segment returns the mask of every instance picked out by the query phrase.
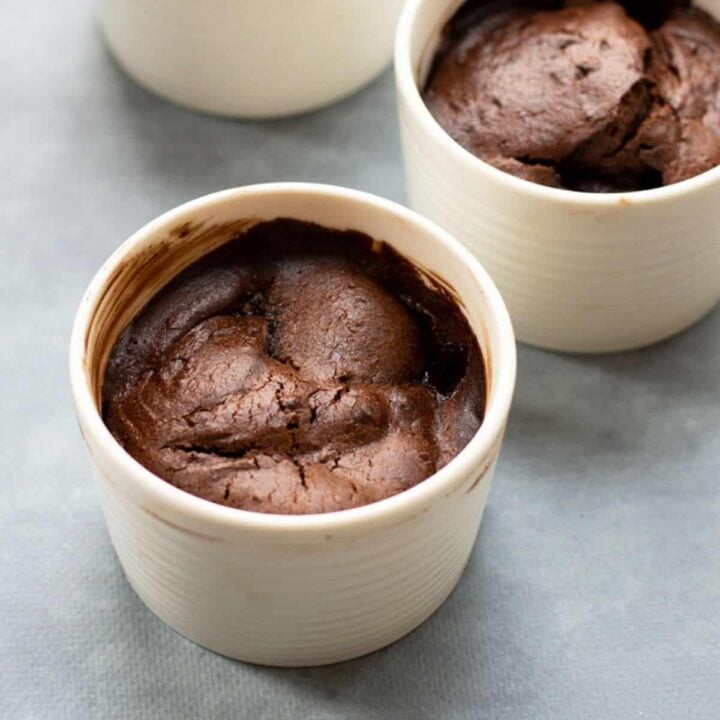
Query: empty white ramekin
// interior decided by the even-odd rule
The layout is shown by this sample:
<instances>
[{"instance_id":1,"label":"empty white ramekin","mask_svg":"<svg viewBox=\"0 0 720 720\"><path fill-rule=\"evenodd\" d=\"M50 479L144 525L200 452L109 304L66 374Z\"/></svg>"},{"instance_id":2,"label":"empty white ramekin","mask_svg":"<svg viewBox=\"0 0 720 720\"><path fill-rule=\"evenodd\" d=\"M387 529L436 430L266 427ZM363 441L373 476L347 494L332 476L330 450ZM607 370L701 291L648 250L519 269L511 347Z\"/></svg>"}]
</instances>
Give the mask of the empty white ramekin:
<instances>
[{"instance_id":1,"label":"empty white ramekin","mask_svg":"<svg viewBox=\"0 0 720 720\"><path fill-rule=\"evenodd\" d=\"M678 184L649 191L607 195L578 193L540 186L503 173L471 154L450 138L427 110L419 90L424 85L445 24L462 4L462 0L409 0L401 17L396 44L396 83L410 206L449 231L476 255L501 289L520 341L554 350L589 353L628 350L657 342L684 330L709 312L720 299L720 167ZM720 17L720 0L706 0L698 3Z\"/></svg>"},{"instance_id":2,"label":"empty white ramekin","mask_svg":"<svg viewBox=\"0 0 720 720\"><path fill-rule=\"evenodd\" d=\"M479 263L448 234L411 211L383 199L350 190L306 184L277 184L241 188L207 196L171 211L142 228L114 253L94 278L80 306L73 329L70 352L71 380L80 426L94 466L103 508L113 544L130 583L150 609L183 635L216 652L254 663L291 666L324 664L349 659L383 647L411 631L437 609L457 583L471 551L485 505L510 406L515 380L515 343L509 317L499 293ZM97 405L108 355L121 330L151 297L184 267L260 220L289 217L340 229L354 229L386 242L457 295L485 356L489 390L485 422L461 455L428 480L397 496L369 506L325 515L285 516L260 514L219 506L179 490L150 473L123 450L104 425Z\"/></svg>"},{"instance_id":3,"label":"empty white ramekin","mask_svg":"<svg viewBox=\"0 0 720 720\"><path fill-rule=\"evenodd\" d=\"M379 74L389 64L397 21L403 2L398 0L99 0L99 17L109 46L121 65L138 83L174 102L203 112L240 117L275 117L313 110L353 93Z\"/></svg>"}]
</instances>

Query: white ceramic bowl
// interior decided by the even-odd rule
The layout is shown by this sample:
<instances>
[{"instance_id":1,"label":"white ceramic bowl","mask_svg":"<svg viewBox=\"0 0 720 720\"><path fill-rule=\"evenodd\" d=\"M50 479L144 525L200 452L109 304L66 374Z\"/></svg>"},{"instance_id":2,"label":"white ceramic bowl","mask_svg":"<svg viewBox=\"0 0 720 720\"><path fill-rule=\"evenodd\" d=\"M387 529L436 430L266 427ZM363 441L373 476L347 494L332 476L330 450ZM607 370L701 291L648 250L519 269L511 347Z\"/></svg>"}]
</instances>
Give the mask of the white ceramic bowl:
<instances>
[{"instance_id":1,"label":"white ceramic bowl","mask_svg":"<svg viewBox=\"0 0 720 720\"><path fill-rule=\"evenodd\" d=\"M203 112L240 117L275 117L313 110L353 93L378 75L390 63L395 27L403 2L398 0L99 0L99 17L109 46L121 65L141 85L174 102Z\"/></svg>"},{"instance_id":2,"label":"white ceramic bowl","mask_svg":"<svg viewBox=\"0 0 720 720\"><path fill-rule=\"evenodd\" d=\"M519 340L553 350L594 353L627 350L651 344L683 331L710 311L720 299L720 167L678 184L654 190L622 194L584 194L540 186L500 172L461 147L436 122L425 105L418 88L424 85L444 27L463 0L409 0L400 20L396 44L396 76L400 118L410 206L448 230L478 257L499 287L508 306ZM706 0L698 4L720 17L720 0Z\"/></svg>"},{"instance_id":3,"label":"white ceramic bowl","mask_svg":"<svg viewBox=\"0 0 720 720\"><path fill-rule=\"evenodd\" d=\"M235 189L201 198L167 213L140 230L115 252L94 278L78 310L70 347L71 380L81 429L89 449L111 538L129 581L146 604L166 623L196 642L219 653L254 663L294 666L323 664L349 659L383 647L411 631L437 609L457 583L471 551L485 505L510 406L515 380L515 344L510 320L498 291L475 259L444 231L407 209L376 197L340 188L302 184L276 184ZM365 507L323 515L301 516L264 515L220 506L180 491L143 468L111 436L98 413L98 397L108 355L119 333L150 298L183 268L257 221L286 216L341 229L355 229L387 242L417 266L443 280L458 296L486 359L489 393L485 422L465 450L430 479L399 495Z\"/></svg>"}]
</instances>

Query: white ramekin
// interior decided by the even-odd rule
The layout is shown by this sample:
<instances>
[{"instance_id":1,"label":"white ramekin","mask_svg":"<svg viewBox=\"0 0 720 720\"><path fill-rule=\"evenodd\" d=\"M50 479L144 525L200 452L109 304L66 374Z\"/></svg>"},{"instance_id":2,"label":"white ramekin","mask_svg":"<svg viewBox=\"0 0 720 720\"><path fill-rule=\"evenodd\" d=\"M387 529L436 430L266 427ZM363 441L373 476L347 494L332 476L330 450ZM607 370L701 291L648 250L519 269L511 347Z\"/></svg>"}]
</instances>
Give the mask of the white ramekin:
<instances>
[{"instance_id":1,"label":"white ramekin","mask_svg":"<svg viewBox=\"0 0 720 720\"><path fill-rule=\"evenodd\" d=\"M424 85L444 26L461 4L463 0L409 0L401 17L396 43L396 75L399 111L410 206L449 231L475 254L496 282L508 306L519 340L553 350L590 353L620 351L649 345L683 331L710 311L720 299L720 167L678 184L654 190L621 194L584 194L540 186L500 172L461 147L436 122L424 104L418 87ZM707 0L699 4L720 17L720 0Z\"/></svg>"},{"instance_id":2,"label":"white ramekin","mask_svg":"<svg viewBox=\"0 0 720 720\"><path fill-rule=\"evenodd\" d=\"M395 28L403 0L163 0L99 0L100 21L110 49L127 72L141 85L174 102L203 112L238 117L276 117L313 110L355 92L379 74L390 63Z\"/></svg>"},{"instance_id":3,"label":"white ramekin","mask_svg":"<svg viewBox=\"0 0 720 720\"><path fill-rule=\"evenodd\" d=\"M136 233L112 255L95 277L83 299L74 324L70 352L71 381L82 434L89 450L111 539L129 581L149 608L178 632L218 653L260 664L295 666L324 664L349 659L383 647L411 631L437 609L457 583L471 551L485 505L514 390L516 364L514 337L509 317L497 289L477 261L447 233L411 211L383 199L350 190L307 184L273 184L235 189L205 197L168 212ZM223 507L182 492L146 470L124 451L105 427L98 410L98 396L108 354L118 334L149 298L183 268L257 221L285 216L337 228L358 230L387 243L456 294L481 345L486 362L489 391L485 423L464 451L432 478L397 496L359 509L314 516L265 515Z\"/></svg>"}]
</instances>

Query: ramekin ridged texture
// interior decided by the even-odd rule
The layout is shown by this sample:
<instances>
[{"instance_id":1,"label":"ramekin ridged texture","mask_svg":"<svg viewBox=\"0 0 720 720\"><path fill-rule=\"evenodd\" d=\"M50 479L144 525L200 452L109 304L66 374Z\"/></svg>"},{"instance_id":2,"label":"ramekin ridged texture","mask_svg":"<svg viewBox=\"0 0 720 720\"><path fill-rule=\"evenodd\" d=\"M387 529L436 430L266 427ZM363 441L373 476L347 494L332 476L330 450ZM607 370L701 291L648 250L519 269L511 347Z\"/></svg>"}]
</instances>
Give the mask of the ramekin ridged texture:
<instances>
[{"instance_id":1,"label":"ramekin ridged texture","mask_svg":"<svg viewBox=\"0 0 720 720\"><path fill-rule=\"evenodd\" d=\"M317 665L345 660L379 649L408 633L435 611L454 588L471 553L488 495L510 407L515 382L515 344L509 317L497 289L475 259L446 233L409 210L372 196L337 188L300 184L278 184L242 188L202 198L168 213L139 231L113 255L94 279L78 311L71 344L71 377L80 425L93 465L111 539L128 579L148 607L173 628L203 646L230 657L261 664L285 666ZM390 243L396 250L455 290L486 357L489 393L485 422L465 450L430 479L399 495L365 507L323 515L297 516L263 515L216 505L181 491L153 475L129 456L105 428L97 408L98 387L109 348L120 330L150 296L174 274L248 224L282 215L341 229L355 229Z\"/></svg>"},{"instance_id":2,"label":"ramekin ridged texture","mask_svg":"<svg viewBox=\"0 0 720 720\"><path fill-rule=\"evenodd\" d=\"M450 232L473 252L496 282L508 306L519 340L548 349L584 353L616 352L649 345L679 333L706 315L720 301L720 167L675 185L648 191L606 195L572 192L537 185L500 172L461 147L438 125L420 97L443 27L462 3L458 0L409 0L401 17L396 44L396 81L409 206ZM707 0L698 4L720 18L720 0Z\"/></svg>"}]
</instances>

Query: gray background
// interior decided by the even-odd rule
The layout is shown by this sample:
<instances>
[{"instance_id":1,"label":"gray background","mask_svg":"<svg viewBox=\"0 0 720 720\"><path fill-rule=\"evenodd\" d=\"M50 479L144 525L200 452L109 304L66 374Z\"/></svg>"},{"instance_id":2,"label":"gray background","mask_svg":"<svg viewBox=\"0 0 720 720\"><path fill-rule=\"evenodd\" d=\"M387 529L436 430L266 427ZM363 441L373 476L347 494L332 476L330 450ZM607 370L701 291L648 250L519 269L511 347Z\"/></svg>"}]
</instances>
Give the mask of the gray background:
<instances>
[{"instance_id":1,"label":"gray background","mask_svg":"<svg viewBox=\"0 0 720 720\"><path fill-rule=\"evenodd\" d=\"M336 183L404 200L391 76L387 75L355 97L324 112L283 122L243 123L206 118L174 108L132 85L111 62L98 37L89 0L13 2L4 1L0 52L1 151L0 218L2 436L0 504L0 718L257 718L448 719L719 718L720 702L720 311L678 339L642 353L600 358L566 357L521 348L517 395L504 452L476 550L456 593L428 623L400 643L365 659L330 668L295 671L254 668L210 654L173 633L146 611L124 580L108 540L73 415L67 379L66 349L73 312L92 274L121 240L160 212L196 196L235 185L276 180L307 180Z\"/></svg>"}]
</instances>

